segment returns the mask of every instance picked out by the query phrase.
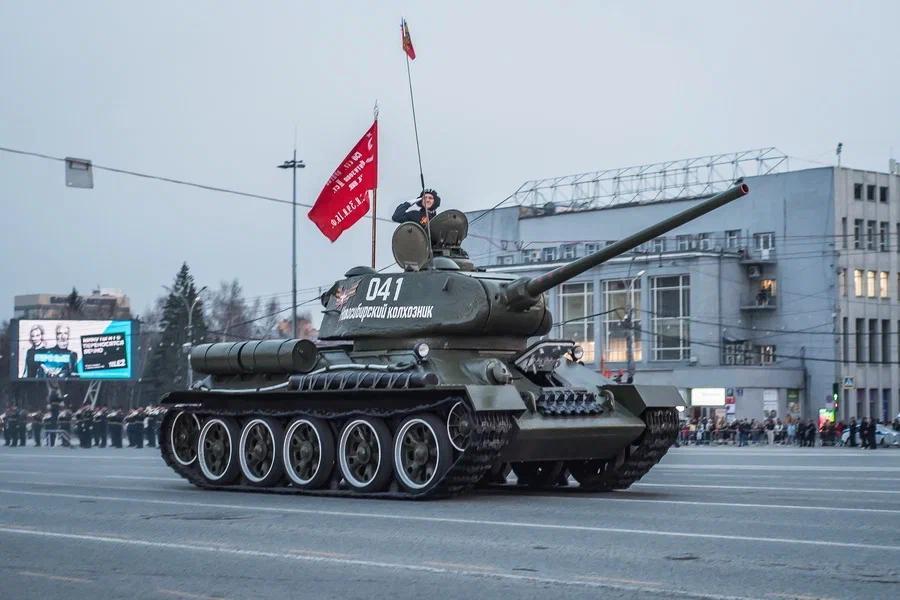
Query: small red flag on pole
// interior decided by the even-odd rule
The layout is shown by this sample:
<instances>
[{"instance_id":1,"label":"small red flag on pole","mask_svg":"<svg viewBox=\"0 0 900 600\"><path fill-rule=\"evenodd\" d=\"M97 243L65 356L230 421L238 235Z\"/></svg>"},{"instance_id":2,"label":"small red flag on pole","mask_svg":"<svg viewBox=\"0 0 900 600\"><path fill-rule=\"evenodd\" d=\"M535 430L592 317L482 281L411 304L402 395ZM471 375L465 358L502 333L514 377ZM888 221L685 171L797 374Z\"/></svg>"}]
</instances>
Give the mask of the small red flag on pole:
<instances>
[{"instance_id":1,"label":"small red flag on pole","mask_svg":"<svg viewBox=\"0 0 900 600\"><path fill-rule=\"evenodd\" d=\"M409 58L413 61L416 57L415 51L412 42L408 26L406 21L403 18L401 22L402 43L403 49Z\"/></svg>"},{"instance_id":2,"label":"small red flag on pole","mask_svg":"<svg viewBox=\"0 0 900 600\"><path fill-rule=\"evenodd\" d=\"M319 195L308 216L332 242L370 211L370 194L377 186L377 119L333 173Z\"/></svg>"}]
</instances>

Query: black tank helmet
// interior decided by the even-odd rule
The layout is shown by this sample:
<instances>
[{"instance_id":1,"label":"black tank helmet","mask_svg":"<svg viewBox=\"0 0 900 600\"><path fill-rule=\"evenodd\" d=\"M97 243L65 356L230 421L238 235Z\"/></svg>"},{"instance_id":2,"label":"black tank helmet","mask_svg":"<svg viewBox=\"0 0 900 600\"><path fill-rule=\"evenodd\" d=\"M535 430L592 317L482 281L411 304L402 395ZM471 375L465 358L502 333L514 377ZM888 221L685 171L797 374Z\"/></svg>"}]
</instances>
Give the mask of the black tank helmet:
<instances>
[{"instance_id":1,"label":"black tank helmet","mask_svg":"<svg viewBox=\"0 0 900 600\"><path fill-rule=\"evenodd\" d=\"M441 201L440 197L437 192L433 189L424 189L421 193L417 200L415 204L422 208L422 199L425 194L431 194L434 198L434 203L430 210L432 211L436 211L440 205Z\"/></svg>"}]
</instances>

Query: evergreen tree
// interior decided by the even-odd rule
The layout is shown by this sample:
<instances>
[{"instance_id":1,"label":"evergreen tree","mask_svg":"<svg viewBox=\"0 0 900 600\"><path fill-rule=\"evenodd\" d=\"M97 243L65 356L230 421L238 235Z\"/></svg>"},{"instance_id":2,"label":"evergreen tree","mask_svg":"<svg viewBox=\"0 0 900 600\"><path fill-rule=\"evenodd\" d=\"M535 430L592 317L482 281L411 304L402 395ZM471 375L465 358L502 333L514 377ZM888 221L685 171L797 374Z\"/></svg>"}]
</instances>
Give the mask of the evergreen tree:
<instances>
[{"instance_id":1,"label":"evergreen tree","mask_svg":"<svg viewBox=\"0 0 900 600\"><path fill-rule=\"evenodd\" d=\"M83 314L84 301L77 291L77 290L74 286L71 292L67 297L66 302L66 306L64 310L64 318L69 319L74 319L81 318Z\"/></svg>"},{"instance_id":2,"label":"evergreen tree","mask_svg":"<svg viewBox=\"0 0 900 600\"><path fill-rule=\"evenodd\" d=\"M185 388L187 384L187 357L185 345L189 341L187 312L189 306L193 305L190 346L205 342L208 335L202 300L197 300L198 292L187 264L183 263L163 305L161 317L159 322L160 336L158 344L151 353L150 363L146 371L147 386L153 398L152 402L165 392Z\"/></svg>"}]
</instances>

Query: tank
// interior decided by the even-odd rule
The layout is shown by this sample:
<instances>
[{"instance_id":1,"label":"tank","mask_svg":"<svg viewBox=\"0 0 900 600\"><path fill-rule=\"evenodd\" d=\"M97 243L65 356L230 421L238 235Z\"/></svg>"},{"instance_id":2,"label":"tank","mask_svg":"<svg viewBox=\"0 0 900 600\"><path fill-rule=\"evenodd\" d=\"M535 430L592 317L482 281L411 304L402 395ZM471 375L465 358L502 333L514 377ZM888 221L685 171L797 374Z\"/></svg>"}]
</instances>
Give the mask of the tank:
<instances>
[{"instance_id":1,"label":"tank","mask_svg":"<svg viewBox=\"0 0 900 600\"><path fill-rule=\"evenodd\" d=\"M384 273L356 266L321 296L324 312L318 344L307 340L244 341L198 345L191 350L190 362L198 376L192 389L168 393L161 401L167 409L161 427L161 454L168 465L193 484L205 488L396 498L432 498L462 494L479 485L505 485L512 469L518 488L568 487L597 493L627 488L659 461L677 438L681 398L675 387L614 382L581 362L582 350L574 341L549 337L553 325L545 291L750 192L740 181L734 187L602 249L532 279L474 268L462 247L469 226L463 212L445 210L432 221L429 235L416 223L399 225L391 240L399 271Z\"/></svg>"}]
</instances>

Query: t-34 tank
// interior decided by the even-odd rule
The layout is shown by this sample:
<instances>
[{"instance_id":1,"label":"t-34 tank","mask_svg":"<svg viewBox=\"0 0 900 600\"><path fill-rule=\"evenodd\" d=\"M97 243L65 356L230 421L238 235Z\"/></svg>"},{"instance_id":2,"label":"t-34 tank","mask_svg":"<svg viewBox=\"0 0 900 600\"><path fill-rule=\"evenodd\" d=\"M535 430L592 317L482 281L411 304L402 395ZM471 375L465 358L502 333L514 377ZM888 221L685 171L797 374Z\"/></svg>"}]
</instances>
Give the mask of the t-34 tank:
<instances>
[{"instance_id":1,"label":"t-34 tank","mask_svg":"<svg viewBox=\"0 0 900 600\"><path fill-rule=\"evenodd\" d=\"M538 277L525 278L474 269L461 247L469 225L459 211L444 211L431 224L432 249L419 224L402 224L393 235L394 254L403 271L384 275L364 266L352 269L321 298L325 308L318 346L306 340L276 340L205 344L193 348L190 359L194 370L208 375L190 390L170 393L162 400L169 408L161 426L162 457L178 473L200 487L422 498L458 494L499 475L505 481L504 465L511 465L520 484L535 487L565 485L569 472L584 490L604 491L627 488L657 463L676 439L680 397L675 387L612 383L579 362L581 350L573 341L546 338L553 322L543 294L558 284L748 193L748 186L740 184L646 229Z\"/></svg>"}]
</instances>

